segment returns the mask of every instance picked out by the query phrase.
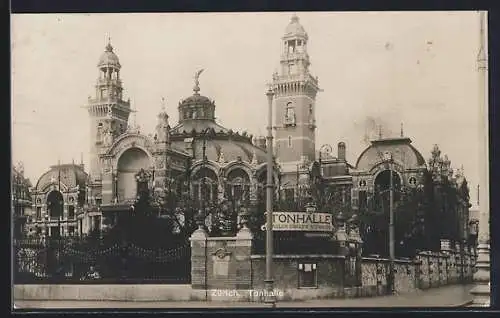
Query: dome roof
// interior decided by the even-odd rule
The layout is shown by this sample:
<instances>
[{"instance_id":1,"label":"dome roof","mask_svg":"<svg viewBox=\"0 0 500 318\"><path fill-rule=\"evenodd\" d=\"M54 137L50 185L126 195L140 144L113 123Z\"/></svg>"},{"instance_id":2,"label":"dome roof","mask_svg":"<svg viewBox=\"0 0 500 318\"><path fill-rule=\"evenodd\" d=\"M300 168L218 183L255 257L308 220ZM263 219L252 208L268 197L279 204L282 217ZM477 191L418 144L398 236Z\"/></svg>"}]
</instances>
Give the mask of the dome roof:
<instances>
[{"instance_id":1,"label":"dome roof","mask_svg":"<svg viewBox=\"0 0 500 318\"><path fill-rule=\"evenodd\" d=\"M121 65L120 65L118 56L113 52L113 48L111 44L109 42L105 49L105 51L101 56L99 60L98 67L110 66L113 67L117 68L121 68Z\"/></svg>"},{"instance_id":2,"label":"dome roof","mask_svg":"<svg viewBox=\"0 0 500 318\"><path fill-rule=\"evenodd\" d=\"M286 28L285 33L285 37L298 36L306 37L307 39L307 34L305 30L301 24L300 25L299 19L296 15L292 16L292 17L290 22Z\"/></svg>"},{"instance_id":3,"label":"dome roof","mask_svg":"<svg viewBox=\"0 0 500 318\"><path fill-rule=\"evenodd\" d=\"M229 133L229 129L226 128L218 124L214 121L204 120L185 120L180 123L174 127L170 130L171 135L188 134L192 134L193 132L199 134L208 129L212 130L216 133L225 133L223 134Z\"/></svg>"},{"instance_id":4,"label":"dome roof","mask_svg":"<svg viewBox=\"0 0 500 318\"><path fill-rule=\"evenodd\" d=\"M205 153L207 160L218 161L222 152L225 162L237 161L240 157L242 161L251 162L255 153L258 163L262 163L266 161L266 151L263 149L255 146L249 142L241 140L231 140L230 138L217 136L213 138L207 138L205 145L206 146ZM203 139L200 137L195 137L193 144L194 156L195 160L203 158ZM173 141L173 145L179 148L185 148L184 141Z\"/></svg>"},{"instance_id":5,"label":"dome roof","mask_svg":"<svg viewBox=\"0 0 500 318\"><path fill-rule=\"evenodd\" d=\"M422 166L425 166L426 162L424 158L416 148L411 145L411 140L408 138L391 138L389 139L383 139L372 141L372 144L362 152L357 161L356 165L356 169L362 171L369 171L382 160L383 154L387 152L391 153L394 160L404 165L405 169L409 169L418 168Z\"/></svg>"},{"instance_id":6,"label":"dome roof","mask_svg":"<svg viewBox=\"0 0 500 318\"><path fill-rule=\"evenodd\" d=\"M196 93L189 97L188 97L181 102L181 106L184 105L211 105L213 102L207 97Z\"/></svg>"},{"instance_id":7,"label":"dome roof","mask_svg":"<svg viewBox=\"0 0 500 318\"><path fill-rule=\"evenodd\" d=\"M49 171L45 172L39 179L36 186L36 190L42 190L48 185L53 184L57 184L59 181L59 176L62 184L70 188L73 188L77 186L85 186L88 178L88 174L84 171L82 165L70 164L64 164L60 165L52 166Z\"/></svg>"}]
</instances>

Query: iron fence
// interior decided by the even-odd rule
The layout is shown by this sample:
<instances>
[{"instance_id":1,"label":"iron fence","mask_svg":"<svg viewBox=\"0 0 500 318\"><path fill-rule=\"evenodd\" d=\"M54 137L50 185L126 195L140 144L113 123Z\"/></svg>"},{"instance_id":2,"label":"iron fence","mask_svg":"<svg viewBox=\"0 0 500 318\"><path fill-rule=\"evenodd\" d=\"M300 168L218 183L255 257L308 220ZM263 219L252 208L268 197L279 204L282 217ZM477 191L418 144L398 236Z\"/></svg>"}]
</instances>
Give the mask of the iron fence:
<instances>
[{"instance_id":1,"label":"iron fence","mask_svg":"<svg viewBox=\"0 0 500 318\"><path fill-rule=\"evenodd\" d=\"M28 239L16 240L14 244L14 284L21 284L67 284L77 284L96 283L100 284L155 283L170 283L185 284L190 282L190 265L191 249L188 241L179 242L176 246L171 246L148 248L142 247L131 241L120 241L108 242L99 238L65 238L44 241L35 239Z\"/></svg>"}]
</instances>

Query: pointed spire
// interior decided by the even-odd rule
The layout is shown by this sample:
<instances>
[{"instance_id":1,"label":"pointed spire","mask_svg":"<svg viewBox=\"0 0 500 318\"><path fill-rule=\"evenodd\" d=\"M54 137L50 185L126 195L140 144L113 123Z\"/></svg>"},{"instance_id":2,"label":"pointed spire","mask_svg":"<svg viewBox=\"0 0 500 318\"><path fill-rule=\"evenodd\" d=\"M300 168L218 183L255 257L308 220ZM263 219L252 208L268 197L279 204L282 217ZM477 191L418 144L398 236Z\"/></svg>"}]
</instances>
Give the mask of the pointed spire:
<instances>
[{"instance_id":1,"label":"pointed spire","mask_svg":"<svg viewBox=\"0 0 500 318\"><path fill-rule=\"evenodd\" d=\"M487 70L488 59L487 36L488 38L487 29L487 20L485 11L480 11L479 14L480 25L479 44L479 49L477 55L477 67L479 72ZM484 90L484 88L482 87L479 89Z\"/></svg>"},{"instance_id":2,"label":"pointed spire","mask_svg":"<svg viewBox=\"0 0 500 318\"><path fill-rule=\"evenodd\" d=\"M404 136L403 123L401 123L400 133L400 137L403 138Z\"/></svg>"},{"instance_id":3,"label":"pointed spire","mask_svg":"<svg viewBox=\"0 0 500 318\"><path fill-rule=\"evenodd\" d=\"M105 47L107 52L113 52L113 46L111 44L111 39L108 35L108 41L106 47Z\"/></svg>"},{"instance_id":4,"label":"pointed spire","mask_svg":"<svg viewBox=\"0 0 500 318\"><path fill-rule=\"evenodd\" d=\"M379 125L379 139L382 139L382 125Z\"/></svg>"},{"instance_id":5,"label":"pointed spire","mask_svg":"<svg viewBox=\"0 0 500 318\"><path fill-rule=\"evenodd\" d=\"M84 165L83 162L83 152L81 152L80 165L83 166Z\"/></svg>"}]
</instances>

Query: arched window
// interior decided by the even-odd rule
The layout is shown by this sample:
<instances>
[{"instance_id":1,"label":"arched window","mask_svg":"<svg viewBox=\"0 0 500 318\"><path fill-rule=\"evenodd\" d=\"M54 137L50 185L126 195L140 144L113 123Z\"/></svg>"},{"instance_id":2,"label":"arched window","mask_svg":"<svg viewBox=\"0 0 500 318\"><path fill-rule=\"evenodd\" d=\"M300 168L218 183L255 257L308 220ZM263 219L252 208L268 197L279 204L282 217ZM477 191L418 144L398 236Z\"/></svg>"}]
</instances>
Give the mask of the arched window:
<instances>
[{"instance_id":1,"label":"arched window","mask_svg":"<svg viewBox=\"0 0 500 318\"><path fill-rule=\"evenodd\" d=\"M195 202L201 203L202 202L208 203L212 202L216 202L218 198L218 180L217 176L213 170L206 168L202 168L193 176L192 187L192 196Z\"/></svg>"},{"instance_id":2,"label":"arched window","mask_svg":"<svg viewBox=\"0 0 500 318\"><path fill-rule=\"evenodd\" d=\"M287 103L285 111L285 126L295 126L296 124L296 120L295 109L292 105L292 102L288 102L290 103Z\"/></svg>"},{"instance_id":3,"label":"arched window","mask_svg":"<svg viewBox=\"0 0 500 318\"><path fill-rule=\"evenodd\" d=\"M97 128L96 136L96 140L97 142L101 142L102 141L103 129L103 123L98 123Z\"/></svg>"},{"instance_id":4,"label":"arched window","mask_svg":"<svg viewBox=\"0 0 500 318\"><path fill-rule=\"evenodd\" d=\"M235 169L228 174L226 189L226 198L233 202L234 205L241 204L250 199L250 179L247 173L242 169Z\"/></svg>"},{"instance_id":5,"label":"arched window","mask_svg":"<svg viewBox=\"0 0 500 318\"><path fill-rule=\"evenodd\" d=\"M57 220L61 218L63 214L64 204L63 197L60 191L53 191L51 192L50 192L47 198L47 208L49 216L51 220Z\"/></svg>"}]
</instances>

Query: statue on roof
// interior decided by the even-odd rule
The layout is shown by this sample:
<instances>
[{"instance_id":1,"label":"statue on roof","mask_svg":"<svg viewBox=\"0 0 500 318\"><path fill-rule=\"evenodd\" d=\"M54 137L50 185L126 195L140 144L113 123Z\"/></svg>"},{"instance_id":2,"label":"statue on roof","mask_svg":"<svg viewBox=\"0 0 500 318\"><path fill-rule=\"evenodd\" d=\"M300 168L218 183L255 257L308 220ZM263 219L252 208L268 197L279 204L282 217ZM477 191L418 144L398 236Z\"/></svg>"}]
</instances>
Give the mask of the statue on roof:
<instances>
[{"instance_id":1,"label":"statue on roof","mask_svg":"<svg viewBox=\"0 0 500 318\"><path fill-rule=\"evenodd\" d=\"M194 78L195 80L195 84L194 89L195 93L198 93L200 89L199 86L199 77L204 70L205 69L200 69L202 70L198 70L195 74Z\"/></svg>"}]
</instances>

